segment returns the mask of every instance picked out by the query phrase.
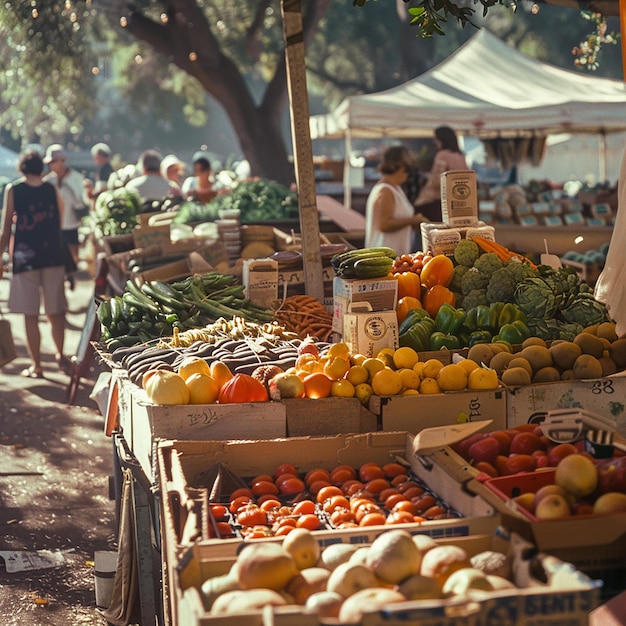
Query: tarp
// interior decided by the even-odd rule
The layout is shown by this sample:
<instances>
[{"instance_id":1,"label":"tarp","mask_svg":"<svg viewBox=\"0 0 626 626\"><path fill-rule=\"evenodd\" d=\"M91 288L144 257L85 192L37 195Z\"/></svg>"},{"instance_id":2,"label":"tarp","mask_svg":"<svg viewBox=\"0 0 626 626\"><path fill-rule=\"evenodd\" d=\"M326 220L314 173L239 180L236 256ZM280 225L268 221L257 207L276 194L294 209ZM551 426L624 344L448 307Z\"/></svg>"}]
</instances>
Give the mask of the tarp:
<instances>
[{"instance_id":1,"label":"tarp","mask_svg":"<svg viewBox=\"0 0 626 626\"><path fill-rule=\"evenodd\" d=\"M556 133L594 133L626 130L626 87L623 81L595 77L558 68L527 56L510 47L487 30L481 29L461 47L435 67L411 81L381 92L348 97L332 113L310 117L311 139L350 137L354 138L409 137L431 137L436 126L449 125L462 135L485 137L528 135L543 136Z\"/></svg>"}]
</instances>

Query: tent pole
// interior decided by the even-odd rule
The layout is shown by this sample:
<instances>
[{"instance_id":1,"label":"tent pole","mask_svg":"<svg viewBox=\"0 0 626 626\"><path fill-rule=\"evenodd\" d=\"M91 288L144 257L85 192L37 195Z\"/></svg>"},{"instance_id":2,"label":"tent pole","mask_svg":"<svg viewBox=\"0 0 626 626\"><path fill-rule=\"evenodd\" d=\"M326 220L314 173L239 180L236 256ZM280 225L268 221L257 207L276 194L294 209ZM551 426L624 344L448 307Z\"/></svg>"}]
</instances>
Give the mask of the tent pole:
<instances>
[{"instance_id":1,"label":"tent pole","mask_svg":"<svg viewBox=\"0 0 626 626\"><path fill-rule=\"evenodd\" d=\"M350 156L352 152L351 134L348 128L345 134L345 152L344 157L343 180L343 188L344 206L351 209L352 199L352 191L350 177Z\"/></svg>"},{"instance_id":2,"label":"tent pole","mask_svg":"<svg viewBox=\"0 0 626 626\"><path fill-rule=\"evenodd\" d=\"M301 0L281 0L288 86L295 170L298 193L304 279L306 293L322 302L324 294L320 245L320 235L311 140L309 126L309 111L305 67L304 42Z\"/></svg>"},{"instance_id":3,"label":"tent pole","mask_svg":"<svg viewBox=\"0 0 626 626\"><path fill-rule=\"evenodd\" d=\"M600 151L599 174L599 181L597 182L604 183L607 179L607 148L606 133L604 129L602 129L599 136Z\"/></svg>"}]
</instances>

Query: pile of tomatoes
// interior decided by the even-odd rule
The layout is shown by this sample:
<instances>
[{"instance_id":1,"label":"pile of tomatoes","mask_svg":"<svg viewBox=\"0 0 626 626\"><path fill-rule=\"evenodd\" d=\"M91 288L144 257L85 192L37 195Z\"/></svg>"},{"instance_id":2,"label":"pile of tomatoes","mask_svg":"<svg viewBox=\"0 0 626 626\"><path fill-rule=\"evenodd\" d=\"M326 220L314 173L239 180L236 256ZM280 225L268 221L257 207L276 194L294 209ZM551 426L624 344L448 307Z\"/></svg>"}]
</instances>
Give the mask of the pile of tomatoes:
<instances>
[{"instance_id":1,"label":"pile of tomatoes","mask_svg":"<svg viewBox=\"0 0 626 626\"><path fill-rule=\"evenodd\" d=\"M459 517L420 481L411 476L403 465L393 462L382 465L374 462L366 462L357 468L344 464L336 465L331 471L320 467L312 469L301 477L294 465L287 463L280 464L273 474L261 474L247 482L247 486L239 488L231 493L227 504L210 503L210 518L209 536L222 538L239 536L247 538L257 538L286 535L295 528L305 528L309 530L338 529L421 522L427 520Z\"/></svg>"},{"instance_id":2,"label":"pile of tomatoes","mask_svg":"<svg viewBox=\"0 0 626 626\"><path fill-rule=\"evenodd\" d=\"M394 260L391 271L395 274L406 272L412 272L420 275L423 267L432 257L432 255L423 251L419 251L414 253L406 253L401 255Z\"/></svg>"}]
</instances>

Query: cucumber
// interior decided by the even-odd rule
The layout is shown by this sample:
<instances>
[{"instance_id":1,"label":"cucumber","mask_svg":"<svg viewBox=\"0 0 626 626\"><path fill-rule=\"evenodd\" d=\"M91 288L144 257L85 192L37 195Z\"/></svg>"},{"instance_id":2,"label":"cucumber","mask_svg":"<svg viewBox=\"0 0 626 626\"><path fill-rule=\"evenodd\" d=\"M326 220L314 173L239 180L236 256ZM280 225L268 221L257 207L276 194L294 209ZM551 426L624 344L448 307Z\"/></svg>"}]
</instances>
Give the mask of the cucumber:
<instances>
[{"instance_id":1,"label":"cucumber","mask_svg":"<svg viewBox=\"0 0 626 626\"><path fill-rule=\"evenodd\" d=\"M109 328L112 322L111 306L109 300L103 300L97 307L96 315L102 326L106 328Z\"/></svg>"},{"instance_id":2,"label":"cucumber","mask_svg":"<svg viewBox=\"0 0 626 626\"><path fill-rule=\"evenodd\" d=\"M362 258L377 257L381 256L388 257L392 259L396 258L397 254L395 250L389 247L369 247L367 248L352 250L335 255L331 259L331 264L334 268L338 268L342 263L349 262L354 262Z\"/></svg>"},{"instance_id":3,"label":"cucumber","mask_svg":"<svg viewBox=\"0 0 626 626\"><path fill-rule=\"evenodd\" d=\"M388 257L381 257L379 258L367 258L359 260L354 264L354 269L355 273L358 278L381 278L387 276L391 270L393 265L393 260Z\"/></svg>"}]
</instances>

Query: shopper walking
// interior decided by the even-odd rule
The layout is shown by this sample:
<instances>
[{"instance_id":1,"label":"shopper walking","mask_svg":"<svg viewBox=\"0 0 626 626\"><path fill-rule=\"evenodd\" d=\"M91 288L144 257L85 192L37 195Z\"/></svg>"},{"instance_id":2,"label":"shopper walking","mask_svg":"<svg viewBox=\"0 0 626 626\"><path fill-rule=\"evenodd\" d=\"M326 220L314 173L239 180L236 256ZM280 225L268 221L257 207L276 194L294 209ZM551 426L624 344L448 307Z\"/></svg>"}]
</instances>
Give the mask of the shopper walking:
<instances>
[{"instance_id":1,"label":"shopper walking","mask_svg":"<svg viewBox=\"0 0 626 626\"><path fill-rule=\"evenodd\" d=\"M65 271L61 227L63 216L63 201L57 189L49 182L43 181L44 162L41 156L35 151L29 151L19 159L18 168L23 177L5 187L2 218L0 222L0 254L9 249L12 267L12 277L8 304L11 312L24 315L27 348L32 362L30 366L21 372L26 377L43 378L43 371L41 361L41 338L39 324L39 311L42 299L46 316L50 324L53 342L56 349L55 360L60 368L69 373L71 363L63 354L65 330L66 297L63 287ZM6 268L0 263L0 277Z\"/></svg>"},{"instance_id":2,"label":"shopper walking","mask_svg":"<svg viewBox=\"0 0 626 626\"><path fill-rule=\"evenodd\" d=\"M50 173L43 179L55 185L59 191L63 201L62 239L65 246L65 265L66 277L72 290L75 283L75 275L79 258L79 229L86 206L83 197L83 176L76 170L69 167L66 162L67 155L62 145L53 143L46 151L44 162L50 169Z\"/></svg>"}]
</instances>

